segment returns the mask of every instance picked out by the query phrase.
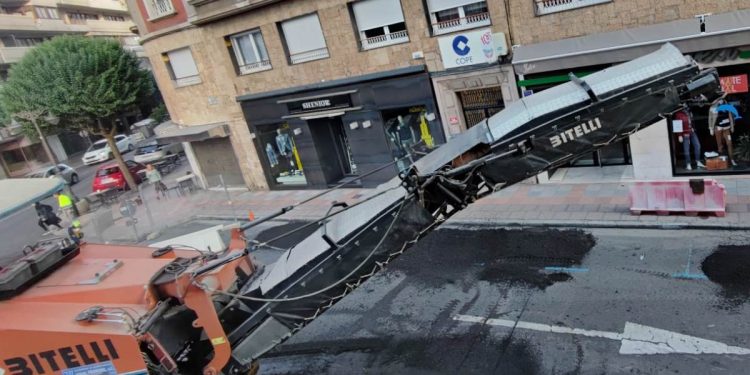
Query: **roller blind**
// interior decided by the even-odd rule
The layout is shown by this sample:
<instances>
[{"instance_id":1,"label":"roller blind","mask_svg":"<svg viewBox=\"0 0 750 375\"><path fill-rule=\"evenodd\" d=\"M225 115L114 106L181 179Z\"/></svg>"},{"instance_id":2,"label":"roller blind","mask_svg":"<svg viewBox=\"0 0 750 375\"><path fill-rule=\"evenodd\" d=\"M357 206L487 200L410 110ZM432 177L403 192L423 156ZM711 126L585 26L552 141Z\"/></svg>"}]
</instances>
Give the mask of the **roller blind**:
<instances>
[{"instance_id":1,"label":"roller blind","mask_svg":"<svg viewBox=\"0 0 750 375\"><path fill-rule=\"evenodd\" d=\"M404 18L399 0L365 0L353 3L353 10L358 28L361 31L382 27L393 24L404 22Z\"/></svg>"},{"instance_id":2,"label":"roller blind","mask_svg":"<svg viewBox=\"0 0 750 375\"><path fill-rule=\"evenodd\" d=\"M171 51L167 53L171 67L176 79L198 75L198 70L189 48L183 48L175 51Z\"/></svg>"},{"instance_id":3,"label":"roller blind","mask_svg":"<svg viewBox=\"0 0 750 375\"><path fill-rule=\"evenodd\" d=\"M428 8L431 13L447 9L454 8L465 5L483 2L485 2L481 0L427 0Z\"/></svg>"},{"instance_id":4,"label":"roller blind","mask_svg":"<svg viewBox=\"0 0 750 375\"><path fill-rule=\"evenodd\" d=\"M282 28L289 52L292 55L300 53L319 49L326 48L326 45L321 26L317 14L311 14L306 16L301 17L286 21L281 24Z\"/></svg>"}]
</instances>

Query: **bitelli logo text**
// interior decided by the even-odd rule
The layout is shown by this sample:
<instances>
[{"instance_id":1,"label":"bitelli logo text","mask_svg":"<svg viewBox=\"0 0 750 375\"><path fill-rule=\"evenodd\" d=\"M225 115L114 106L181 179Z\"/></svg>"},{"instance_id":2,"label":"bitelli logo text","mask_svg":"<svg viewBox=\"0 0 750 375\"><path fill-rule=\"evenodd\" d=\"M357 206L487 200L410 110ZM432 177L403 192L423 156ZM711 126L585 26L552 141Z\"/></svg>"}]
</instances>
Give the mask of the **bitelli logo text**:
<instances>
[{"instance_id":1,"label":"bitelli logo text","mask_svg":"<svg viewBox=\"0 0 750 375\"><path fill-rule=\"evenodd\" d=\"M588 121L580 124L572 128L566 130L557 134L549 138L553 147L557 147L597 130L603 128L599 118L598 117Z\"/></svg>"}]
</instances>

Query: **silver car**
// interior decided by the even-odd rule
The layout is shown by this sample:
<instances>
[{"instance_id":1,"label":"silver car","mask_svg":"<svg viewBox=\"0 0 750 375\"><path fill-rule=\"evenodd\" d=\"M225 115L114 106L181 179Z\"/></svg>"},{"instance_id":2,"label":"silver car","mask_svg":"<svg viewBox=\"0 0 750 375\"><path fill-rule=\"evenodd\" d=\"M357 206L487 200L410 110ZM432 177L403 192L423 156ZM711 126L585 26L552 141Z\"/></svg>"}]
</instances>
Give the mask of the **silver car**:
<instances>
[{"instance_id":1,"label":"silver car","mask_svg":"<svg viewBox=\"0 0 750 375\"><path fill-rule=\"evenodd\" d=\"M182 143L161 144L154 140L150 140L142 143L136 148L134 155L133 160L139 163L145 164L163 159L167 156L175 154L179 155L184 152Z\"/></svg>"},{"instance_id":2,"label":"silver car","mask_svg":"<svg viewBox=\"0 0 750 375\"><path fill-rule=\"evenodd\" d=\"M73 185L79 182L79 177L75 169L65 164L59 164L56 166L49 166L28 174L25 176L31 178L47 178L60 177L64 179L67 184Z\"/></svg>"}]
</instances>

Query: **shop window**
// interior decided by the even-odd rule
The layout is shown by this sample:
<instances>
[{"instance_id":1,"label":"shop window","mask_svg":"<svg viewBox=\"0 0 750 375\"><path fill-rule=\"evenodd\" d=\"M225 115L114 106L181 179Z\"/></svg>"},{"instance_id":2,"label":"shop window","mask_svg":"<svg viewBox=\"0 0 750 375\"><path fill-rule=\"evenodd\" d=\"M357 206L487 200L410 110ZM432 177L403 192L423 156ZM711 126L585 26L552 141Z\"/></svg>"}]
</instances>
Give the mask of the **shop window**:
<instances>
[{"instance_id":1,"label":"shop window","mask_svg":"<svg viewBox=\"0 0 750 375\"><path fill-rule=\"evenodd\" d=\"M439 35L472 28L486 26L491 24L489 13L486 1L466 0L427 0L427 5L430 17L433 35Z\"/></svg>"},{"instance_id":2,"label":"shop window","mask_svg":"<svg viewBox=\"0 0 750 375\"><path fill-rule=\"evenodd\" d=\"M273 183L283 186L306 185L307 181L304 175L302 163L300 157L293 134L287 123L260 126L257 126L256 137L262 150L263 158Z\"/></svg>"},{"instance_id":3,"label":"shop window","mask_svg":"<svg viewBox=\"0 0 750 375\"><path fill-rule=\"evenodd\" d=\"M239 74L248 74L256 72L268 70L272 68L263 38L259 29L230 36L230 40L234 57L238 68Z\"/></svg>"},{"instance_id":4,"label":"shop window","mask_svg":"<svg viewBox=\"0 0 750 375\"><path fill-rule=\"evenodd\" d=\"M400 172L409 168L412 163L431 150L434 146L434 140L430 130L428 122L426 118L426 109L423 105L405 108L382 111L382 117L384 121L384 127L394 161L397 161L397 166Z\"/></svg>"},{"instance_id":5,"label":"shop window","mask_svg":"<svg viewBox=\"0 0 750 375\"><path fill-rule=\"evenodd\" d=\"M295 64L327 58L329 57L329 52L325 40L320 22L317 13L310 14L285 21L280 23L280 29L284 39L290 63Z\"/></svg>"},{"instance_id":6,"label":"shop window","mask_svg":"<svg viewBox=\"0 0 750 375\"><path fill-rule=\"evenodd\" d=\"M59 19L59 15L58 14L57 9L50 7L40 7L38 6L34 8L37 18L42 19Z\"/></svg>"},{"instance_id":7,"label":"shop window","mask_svg":"<svg viewBox=\"0 0 750 375\"><path fill-rule=\"evenodd\" d=\"M180 49L171 51L163 54L162 57L164 60L170 75L176 86L179 87L197 84L202 82L195 62L189 47Z\"/></svg>"},{"instance_id":8,"label":"shop window","mask_svg":"<svg viewBox=\"0 0 750 375\"><path fill-rule=\"evenodd\" d=\"M352 10L358 30L361 48L366 50L396 44L408 42L409 40L408 34L404 20L401 4L399 0L365 0L352 3Z\"/></svg>"},{"instance_id":9,"label":"shop window","mask_svg":"<svg viewBox=\"0 0 750 375\"><path fill-rule=\"evenodd\" d=\"M723 101L712 103L693 103L683 111L677 112L667 120L672 155L674 175L686 175L747 173L750 169L750 122L745 117L748 112L747 104L750 99L746 85L737 91L724 90L729 93ZM740 78L746 81L747 77Z\"/></svg>"}]
</instances>

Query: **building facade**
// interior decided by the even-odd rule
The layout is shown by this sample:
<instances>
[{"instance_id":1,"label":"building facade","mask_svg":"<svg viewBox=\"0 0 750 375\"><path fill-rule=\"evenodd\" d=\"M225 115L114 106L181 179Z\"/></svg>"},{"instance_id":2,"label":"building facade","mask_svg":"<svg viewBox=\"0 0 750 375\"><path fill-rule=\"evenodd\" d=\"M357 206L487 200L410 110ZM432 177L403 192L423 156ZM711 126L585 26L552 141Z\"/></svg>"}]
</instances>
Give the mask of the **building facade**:
<instances>
[{"instance_id":1,"label":"building facade","mask_svg":"<svg viewBox=\"0 0 750 375\"><path fill-rule=\"evenodd\" d=\"M0 80L6 80L9 68L35 46L58 35L72 34L93 37L104 37L117 39L125 49L143 57L143 50L138 41L138 36L131 31L133 25L125 2L117 0L0 0ZM0 162L4 175L11 177L22 176L50 162L40 143L22 135L19 127L12 124L0 134ZM87 144L82 137L71 133L63 133L47 137L49 146L59 160L66 160L69 154L79 152L86 148Z\"/></svg>"},{"instance_id":2,"label":"building facade","mask_svg":"<svg viewBox=\"0 0 750 375\"><path fill-rule=\"evenodd\" d=\"M155 2L136 0L132 4L145 49L154 66L154 73L176 127L173 134L189 133L194 126L226 128L225 137L206 138L206 133L191 138L194 163L208 186L216 184L216 177L231 172L204 160L222 158L224 165L239 165L240 175L230 177L235 184L241 179L250 188L323 187L351 180L351 186L371 186L388 179L413 159L467 127L459 92L475 90L465 97L476 107L471 122L500 110L504 102L518 97L510 64L501 67L495 54L500 50L507 51L505 9L501 2L454 0L403 1L396 0L328 1L250 1L239 4L231 1L209 1L169 2L167 15L152 17L149 10L159 8ZM236 158L200 155L195 146L208 141L223 145L221 151L233 150ZM453 50L462 61L450 73L444 66L441 52ZM392 163L380 173L356 182L356 176ZM453 42L458 34L467 35L453 48Z\"/></svg>"},{"instance_id":3,"label":"building facade","mask_svg":"<svg viewBox=\"0 0 750 375\"><path fill-rule=\"evenodd\" d=\"M249 0L238 3L230 0L130 0L133 16L173 121L166 138L190 142L188 154L196 172L208 187L222 183L259 189L322 187L349 181L369 187L396 173L405 163L505 107L507 103L567 80L569 71L581 76L651 51L667 40L710 65L743 65L744 54L747 1L731 0L716 3L693 0L516 0L494 1L456 0ZM654 160L654 135L643 133L575 161L571 166L626 165L638 177L664 175L668 172ZM670 176L693 171L679 171L682 144L674 143L662 125L660 152L668 157ZM355 177L391 162L393 167L373 177L354 182ZM726 70L727 80L742 82L741 68ZM707 108L695 109L696 123L705 121ZM702 142L710 142L703 130L696 130Z\"/></svg>"}]
</instances>

